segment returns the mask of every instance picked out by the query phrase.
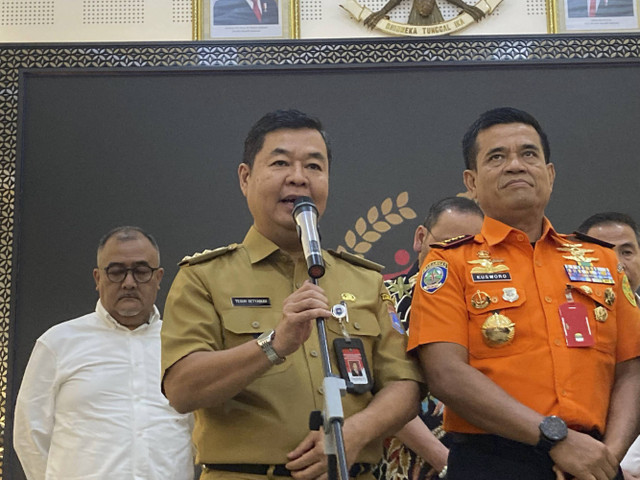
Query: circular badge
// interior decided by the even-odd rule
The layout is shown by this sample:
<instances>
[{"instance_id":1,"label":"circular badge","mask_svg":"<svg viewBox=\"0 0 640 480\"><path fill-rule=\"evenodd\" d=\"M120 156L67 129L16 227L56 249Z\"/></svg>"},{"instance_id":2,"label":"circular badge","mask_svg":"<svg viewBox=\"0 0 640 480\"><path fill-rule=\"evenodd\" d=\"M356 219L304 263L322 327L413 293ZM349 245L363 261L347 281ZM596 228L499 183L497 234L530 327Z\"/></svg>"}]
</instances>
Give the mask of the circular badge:
<instances>
[{"instance_id":1,"label":"circular badge","mask_svg":"<svg viewBox=\"0 0 640 480\"><path fill-rule=\"evenodd\" d=\"M496 312L489 316L482 325L482 334L487 345L492 348L506 346L512 342L515 334L515 323L513 322L506 316Z\"/></svg>"},{"instance_id":2,"label":"circular badge","mask_svg":"<svg viewBox=\"0 0 640 480\"><path fill-rule=\"evenodd\" d=\"M340 319L345 317L346 315L347 310L345 306L341 304L335 304L331 309L332 314L335 318Z\"/></svg>"}]
</instances>

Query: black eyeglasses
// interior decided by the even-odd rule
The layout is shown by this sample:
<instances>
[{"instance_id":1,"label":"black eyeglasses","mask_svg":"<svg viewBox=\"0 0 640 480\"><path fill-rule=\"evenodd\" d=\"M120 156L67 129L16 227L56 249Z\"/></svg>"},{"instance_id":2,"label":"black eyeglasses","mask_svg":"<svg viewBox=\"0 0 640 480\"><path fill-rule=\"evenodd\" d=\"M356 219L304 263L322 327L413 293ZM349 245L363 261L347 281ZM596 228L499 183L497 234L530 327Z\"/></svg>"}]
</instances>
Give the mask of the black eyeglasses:
<instances>
[{"instance_id":1,"label":"black eyeglasses","mask_svg":"<svg viewBox=\"0 0 640 480\"><path fill-rule=\"evenodd\" d=\"M114 283L120 283L124 281L130 271L131 272L135 281L138 283L146 283L150 281L154 272L161 267L154 268L147 265L138 265L128 268L121 264L112 264L105 268L104 269L109 280Z\"/></svg>"}]
</instances>

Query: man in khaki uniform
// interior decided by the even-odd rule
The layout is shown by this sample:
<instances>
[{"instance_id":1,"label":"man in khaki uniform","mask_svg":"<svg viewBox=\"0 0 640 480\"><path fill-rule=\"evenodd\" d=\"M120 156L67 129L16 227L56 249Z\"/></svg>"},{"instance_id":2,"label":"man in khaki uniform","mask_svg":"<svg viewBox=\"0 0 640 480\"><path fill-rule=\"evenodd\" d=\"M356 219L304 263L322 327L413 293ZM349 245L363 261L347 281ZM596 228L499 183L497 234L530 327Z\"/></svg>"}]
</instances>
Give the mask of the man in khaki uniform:
<instances>
[{"instance_id":1,"label":"man in khaki uniform","mask_svg":"<svg viewBox=\"0 0 640 480\"><path fill-rule=\"evenodd\" d=\"M316 286L308 280L307 268L292 213L294 200L301 196L311 197L322 216L327 202L330 153L319 121L295 110L268 113L252 127L245 142L244 159L238 170L239 182L255 222L242 242L186 259L173 284L166 303L162 343L163 388L172 405L180 412L195 411L194 439L197 449L197 462L205 464L203 479L291 476L297 480L326 478L327 462L323 447L324 433L308 429L309 413L323 408L323 373L315 323L316 318L325 316L333 371L338 372L339 363L356 359L362 366L365 379L357 379L365 393L348 393L342 398L345 420L343 429L346 453L351 475L371 476L370 469L380 458L382 440L418 413L418 371L404 353L405 341L401 326L392 322L390 301L377 265L350 255L324 252L326 272ZM363 341L359 356L338 358L332 341L345 338L345 329L349 337ZM340 325L329 308L340 304L347 307L349 321Z\"/></svg>"}]
</instances>

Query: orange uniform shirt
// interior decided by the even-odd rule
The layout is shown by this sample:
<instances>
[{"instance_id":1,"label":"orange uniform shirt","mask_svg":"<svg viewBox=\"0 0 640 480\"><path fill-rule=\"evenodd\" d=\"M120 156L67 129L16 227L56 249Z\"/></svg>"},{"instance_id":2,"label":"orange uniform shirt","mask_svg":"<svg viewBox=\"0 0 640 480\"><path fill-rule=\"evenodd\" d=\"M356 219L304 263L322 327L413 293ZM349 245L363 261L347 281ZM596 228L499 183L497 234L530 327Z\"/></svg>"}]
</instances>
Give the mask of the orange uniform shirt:
<instances>
[{"instance_id":1,"label":"orange uniform shirt","mask_svg":"<svg viewBox=\"0 0 640 480\"><path fill-rule=\"evenodd\" d=\"M640 356L640 310L634 304L633 294L628 287L613 250L556 233L547 219L544 220L543 235L533 248L525 234L494 219L485 218L481 233L462 245L445 249L433 248L425 260L413 297L408 350L433 342L452 342L468 348L470 365L479 370L521 403L544 415L559 415L570 427L604 430L615 373L616 363ZM568 348L559 311L560 305L566 303L567 284L574 302L583 304L588 314L588 324L595 343L592 347ZM603 267L611 276L613 284L570 279L564 265L578 266L579 261L563 258L573 253L564 250L568 244L581 244L582 253L593 267ZM496 310L515 324L512 341L490 347L482 333L482 326ZM466 433L483 433L450 409L445 409L445 430Z\"/></svg>"}]
</instances>

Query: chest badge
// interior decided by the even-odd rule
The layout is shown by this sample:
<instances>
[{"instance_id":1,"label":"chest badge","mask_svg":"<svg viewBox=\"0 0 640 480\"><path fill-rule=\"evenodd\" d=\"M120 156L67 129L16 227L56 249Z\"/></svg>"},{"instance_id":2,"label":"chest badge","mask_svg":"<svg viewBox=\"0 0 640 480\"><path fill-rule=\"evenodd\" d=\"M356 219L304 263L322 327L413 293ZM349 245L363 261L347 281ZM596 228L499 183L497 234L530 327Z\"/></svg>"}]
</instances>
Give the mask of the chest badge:
<instances>
[{"instance_id":1,"label":"chest badge","mask_svg":"<svg viewBox=\"0 0 640 480\"><path fill-rule=\"evenodd\" d=\"M473 294L470 300L473 307L477 309L483 309L487 307L492 302L491 297L487 293L477 290L477 292Z\"/></svg>"},{"instance_id":2,"label":"chest badge","mask_svg":"<svg viewBox=\"0 0 640 480\"><path fill-rule=\"evenodd\" d=\"M606 321L608 317L608 312L601 304L594 309L594 316L597 321L602 323L606 322Z\"/></svg>"},{"instance_id":3,"label":"chest badge","mask_svg":"<svg viewBox=\"0 0 640 480\"><path fill-rule=\"evenodd\" d=\"M501 259L492 259L490 253L484 249L477 252L478 259L466 261L470 264L475 265L471 270L471 275L474 282L500 281L511 280L508 266L498 263L504 261Z\"/></svg>"},{"instance_id":4,"label":"chest badge","mask_svg":"<svg viewBox=\"0 0 640 480\"><path fill-rule=\"evenodd\" d=\"M356 296L351 293L345 292L341 294L341 299L344 301L348 301L355 302L356 300Z\"/></svg>"},{"instance_id":5,"label":"chest badge","mask_svg":"<svg viewBox=\"0 0 640 480\"><path fill-rule=\"evenodd\" d=\"M595 257L587 257L586 254L592 253L595 251L592 249L585 249L581 248L583 244L563 244L563 247L557 247L557 250L561 252L567 252L571 255L563 255L563 258L575 261L578 266L591 266L593 262L600 260Z\"/></svg>"},{"instance_id":6,"label":"chest badge","mask_svg":"<svg viewBox=\"0 0 640 480\"><path fill-rule=\"evenodd\" d=\"M337 320L341 329L342 334L346 339L350 339L350 336L346 327L345 323L349 324L348 310L345 302L344 301L334 305L331 309L332 316Z\"/></svg>"},{"instance_id":7,"label":"chest badge","mask_svg":"<svg viewBox=\"0 0 640 480\"><path fill-rule=\"evenodd\" d=\"M614 291L611 287L607 287L604 291L604 299L605 303L609 306L611 306L615 303L616 295Z\"/></svg>"},{"instance_id":8,"label":"chest badge","mask_svg":"<svg viewBox=\"0 0 640 480\"><path fill-rule=\"evenodd\" d=\"M586 285L585 285L578 287L587 295L592 295L593 293L593 289L590 287Z\"/></svg>"},{"instance_id":9,"label":"chest badge","mask_svg":"<svg viewBox=\"0 0 640 480\"><path fill-rule=\"evenodd\" d=\"M519 298L516 288L510 287L506 288L503 288L503 293L502 298L506 301L512 303L518 300Z\"/></svg>"},{"instance_id":10,"label":"chest badge","mask_svg":"<svg viewBox=\"0 0 640 480\"><path fill-rule=\"evenodd\" d=\"M488 346L493 348L506 346L512 343L515 333L515 323L511 321L508 317L496 311L486 319L481 328L483 337L485 342Z\"/></svg>"}]
</instances>

